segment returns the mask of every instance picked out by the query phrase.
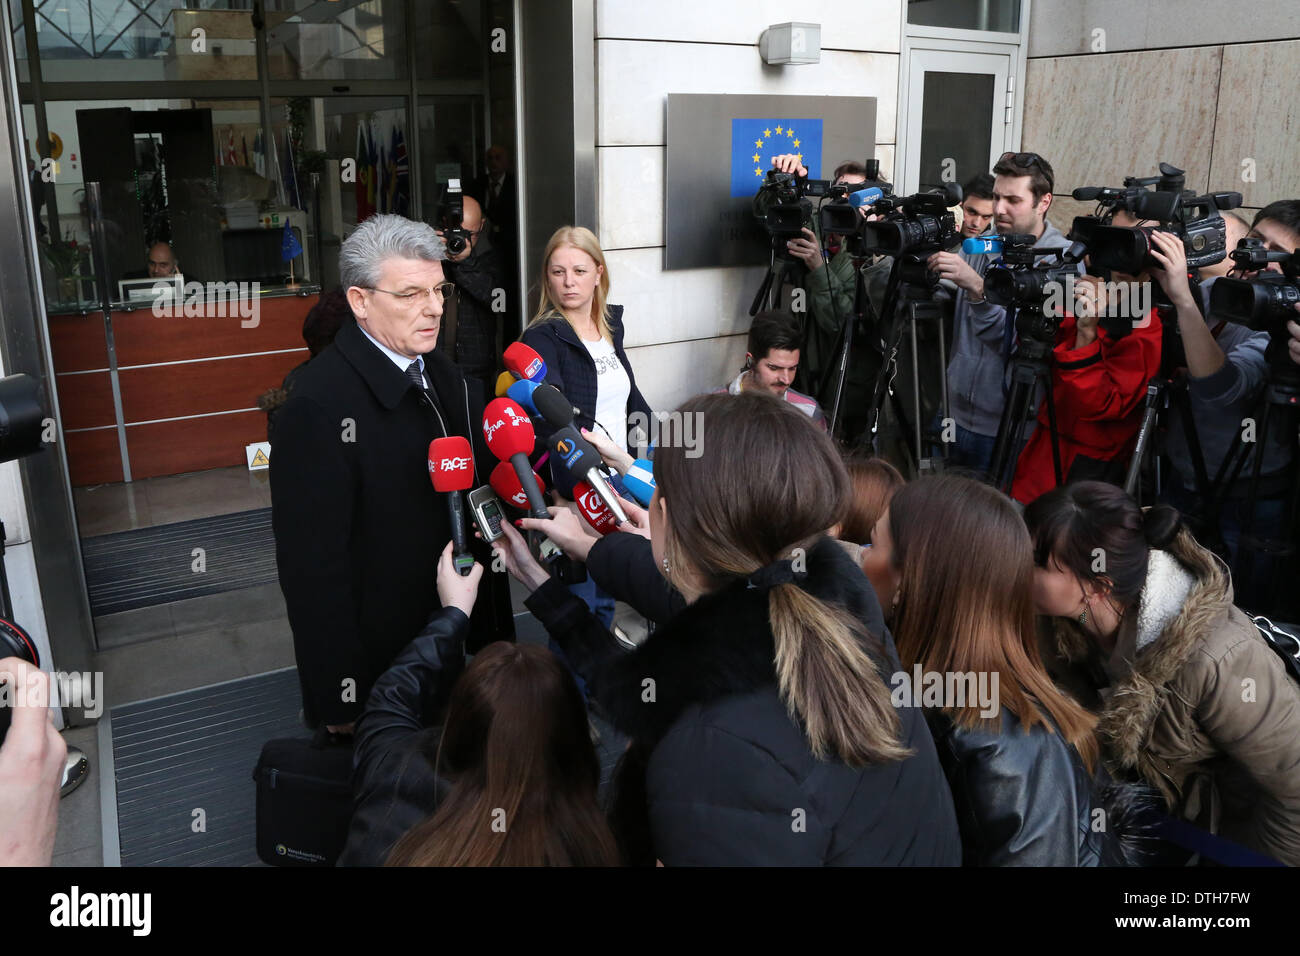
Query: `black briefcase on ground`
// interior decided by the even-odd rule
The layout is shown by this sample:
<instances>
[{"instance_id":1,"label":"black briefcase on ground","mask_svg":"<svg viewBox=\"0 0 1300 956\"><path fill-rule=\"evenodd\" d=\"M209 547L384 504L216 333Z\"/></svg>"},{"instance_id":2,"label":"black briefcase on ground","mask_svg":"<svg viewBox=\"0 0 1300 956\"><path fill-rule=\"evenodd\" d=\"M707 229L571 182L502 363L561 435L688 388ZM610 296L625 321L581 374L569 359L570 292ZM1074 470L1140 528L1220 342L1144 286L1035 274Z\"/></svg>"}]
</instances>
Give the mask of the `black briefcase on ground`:
<instances>
[{"instance_id":1,"label":"black briefcase on ground","mask_svg":"<svg viewBox=\"0 0 1300 956\"><path fill-rule=\"evenodd\" d=\"M352 810L351 776L353 751L351 737L330 734L322 730L312 738L280 738L266 742L252 775L256 783L256 847L259 858L270 866L333 867L345 846Z\"/></svg>"}]
</instances>

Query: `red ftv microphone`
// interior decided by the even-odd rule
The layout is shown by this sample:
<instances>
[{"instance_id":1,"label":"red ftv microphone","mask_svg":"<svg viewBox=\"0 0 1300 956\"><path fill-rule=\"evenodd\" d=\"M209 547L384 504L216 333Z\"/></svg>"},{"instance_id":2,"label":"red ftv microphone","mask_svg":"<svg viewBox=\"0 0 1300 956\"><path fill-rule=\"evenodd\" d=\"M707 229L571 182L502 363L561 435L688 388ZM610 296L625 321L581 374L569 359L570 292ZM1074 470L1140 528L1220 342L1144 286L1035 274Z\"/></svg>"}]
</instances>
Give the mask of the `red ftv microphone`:
<instances>
[{"instance_id":1,"label":"red ftv microphone","mask_svg":"<svg viewBox=\"0 0 1300 956\"><path fill-rule=\"evenodd\" d=\"M503 363L507 371L519 379L525 379L540 383L545 380L547 369L544 361L536 350L517 340L506 348L503 354Z\"/></svg>"},{"instance_id":2,"label":"red ftv microphone","mask_svg":"<svg viewBox=\"0 0 1300 956\"><path fill-rule=\"evenodd\" d=\"M502 461L510 461L527 497L530 517L545 519L550 517L527 457L534 450L535 434L531 421L518 404L506 398L497 398L488 404L484 412L483 431L488 446L493 455Z\"/></svg>"},{"instance_id":3,"label":"red ftv microphone","mask_svg":"<svg viewBox=\"0 0 1300 956\"><path fill-rule=\"evenodd\" d=\"M586 481L579 481L573 486L574 499L579 511L590 526L602 535L608 534L616 529L619 523L618 519L610 512L597 492Z\"/></svg>"},{"instance_id":4,"label":"red ftv microphone","mask_svg":"<svg viewBox=\"0 0 1300 956\"><path fill-rule=\"evenodd\" d=\"M495 493L504 501L523 511L528 511L528 498L511 463L501 460L491 473L489 483ZM541 477L534 471L533 476L541 493L545 492L545 484Z\"/></svg>"},{"instance_id":5,"label":"red ftv microphone","mask_svg":"<svg viewBox=\"0 0 1300 956\"><path fill-rule=\"evenodd\" d=\"M463 500L460 492L473 487L473 464L471 447L468 439L461 436L433 439L428 450L428 468L435 490L447 495L453 547L453 565L461 576L469 575L475 560L468 550Z\"/></svg>"}]
</instances>

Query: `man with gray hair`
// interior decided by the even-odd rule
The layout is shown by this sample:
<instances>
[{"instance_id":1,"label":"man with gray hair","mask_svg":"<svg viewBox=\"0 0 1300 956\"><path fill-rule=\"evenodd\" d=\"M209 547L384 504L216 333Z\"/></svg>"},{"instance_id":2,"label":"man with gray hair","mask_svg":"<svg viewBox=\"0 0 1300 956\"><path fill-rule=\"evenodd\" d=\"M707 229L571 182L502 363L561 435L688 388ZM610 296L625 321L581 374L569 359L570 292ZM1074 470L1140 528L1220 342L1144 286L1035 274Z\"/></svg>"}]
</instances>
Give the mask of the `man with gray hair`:
<instances>
[{"instance_id":1,"label":"man with gray hair","mask_svg":"<svg viewBox=\"0 0 1300 956\"><path fill-rule=\"evenodd\" d=\"M443 274L444 245L430 226L393 215L377 215L360 224L341 246L340 280L357 323L344 325L331 345L305 367L288 401L279 409L270 469L273 521L279 578L293 634L307 723L349 733L376 679L440 606L435 586L437 561L451 536L447 503L430 481L426 454L433 439L460 435L469 439L474 450L475 486L486 483L493 462L482 439L482 401L447 357L435 351L445 299L452 292ZM471 622L470 650L514 635L506 576L485 573ZM485 547L475 544L481 563L491 558Z\"/></svg>"}]
</instances>

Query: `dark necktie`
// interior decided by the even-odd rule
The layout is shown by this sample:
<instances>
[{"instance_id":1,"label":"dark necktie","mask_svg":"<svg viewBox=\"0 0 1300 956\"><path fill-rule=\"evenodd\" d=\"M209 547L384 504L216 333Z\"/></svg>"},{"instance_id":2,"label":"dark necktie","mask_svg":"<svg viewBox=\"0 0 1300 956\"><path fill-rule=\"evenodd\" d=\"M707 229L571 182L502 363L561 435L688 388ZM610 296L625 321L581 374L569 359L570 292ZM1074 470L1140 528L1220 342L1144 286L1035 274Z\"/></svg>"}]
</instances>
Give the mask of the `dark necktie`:
<instances>
[{"instance_id":1,"label":"dark necktie","mask_svg":"<svg viewBox=\"0 0 1300 956\"><path fill-rule=\"evenodd\" d=\"M416 388L419 395L423 397L423 402L433 409L439 420L444 436L449 435L442 414L432 390L426 388L419 360L415 360L405 370L406 376Z\"/></svg>"},{"instance_id":2,"label":"dark necktie","mask_svg":"<svg viewBox=\"0 0 1300 956\"><path fill-rule=\"evenodd\" d=\"M422 392L426 391L425 384L419 360L414 361L406 368L405 373L414 386Z\"/></svg>"}]
</instances>

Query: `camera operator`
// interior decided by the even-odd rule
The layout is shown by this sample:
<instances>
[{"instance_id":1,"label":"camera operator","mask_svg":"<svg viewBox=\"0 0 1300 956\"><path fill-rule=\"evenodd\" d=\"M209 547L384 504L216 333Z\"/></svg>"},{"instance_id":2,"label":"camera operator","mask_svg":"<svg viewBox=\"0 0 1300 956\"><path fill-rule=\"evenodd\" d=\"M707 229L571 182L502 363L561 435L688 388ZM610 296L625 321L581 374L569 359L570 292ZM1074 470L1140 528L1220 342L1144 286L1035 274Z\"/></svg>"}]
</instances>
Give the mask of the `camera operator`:
<instances>
[{"instance_id":1,"label":"camera operator","mask_svg":"<svg viewBox=\"0 0 1300 956\"><path fill-rule=\"evenodd\" d=\"M1247 417L1254 414L1268 366L1265 356L1270 334L1210 316L1208 304L1211 285L1235 265L1227 255L1222 262L1201 269L1201 291L1207 320L1188 295L1171 296L1185 353L1188 406L1208 478L1212 481L1225 457L1235 449ZM1197 499L1194 458L1188 445L1184 407L1175 401L1169 405L1164 450L1172 469L1163 489L1163 499L1186 515L1202 515L1206 502ZM1260 468L1255 514L1257 526L1264 527L1282 519L1287 491L1288 466L1291 458L1290 437L1278 429L1270 431ZM1256 447L1253 442L1236 481L1223 494L1224 506L1218 526L1231 559L1235 558L1239 534L1243 524ZM1232 251L1252 228L1231 211L1224 213L1227 250ZM1174 263L1185 270L1185 255L1179 243ZM1186 282L1177 284L1186 293Z\"/></svg>"},{"instance_id":2,"label":"camera operator","mask_svg":"<svg viewBox=\"0 0 1300 956\"><path fill-rule=\"evenodd\" d=\"M812 229L804 227L802 237L787 241L787 251L808 269L804 282L809 321L804 321L801 386L824 407L833 403L834 374L839 344L846 322L854 316L857 270L864 267L869 297L877 315L887 285L889 260L871 267L868 260L853 257L842 237L833 237L825 256L818 218L814 216ZM857 435L866 427L868 410L881 361L877 330L869 333L863 325L857 326L846 371L841 402L846 435ZM856 161L841 163L833 172L832 185L853 185L867 183L867 169ZM809 172L795 153L775 156L772 169L805 178ZM755 215L763 215L770 202L770 188L763 187L754 198ZM859 214L867 215L867 207L860 207Z\"/></svg>"},{"instance_id":3,"label":"camera operator","mask_svg":"<svg viewBox=\"0 0 1300 956\"><path fill-rule=\"evenodd\" d=\"M454 360L472 387L476 384L483 389L482 399L485 403L493 398L498 351L497 340L502 315L492 309L494 299L505 286L505 277L498 254L484 234L486 225L480 204L472 196L462 198L463 208L462 230L466 235L465 248L444 260L444 270L447 280L455 284L454 300L455 329ZM442 231L438 231L439 237L446 238Z\"/></svg>"},{"instance_id":4,"label":"camera operator","mask_svg":"<svg viewBox=\"0 0 1300 956\"><path fill-rule=\"evenodd\" d=\"M1281 251L1292 252L1300 247L1300 200L1281 200L1270 204L1257 214L1252 225L1251 235L1264 240L1269 251ZM1290 333L1289 354L1294 363L1300 364L1300 320L1291 320L1287 326ZM1270 263L1269 269L1279 270L1277 263ZM1300 307L1295 311L1300 312Z\"/></svg>"},{"instance_id":5,"label":"camera operator","mask_svg":"<svg viewBox=\"0 0 1300 956\"><path fill-rule=\"evenodd\" d=\"M962 216L960 235L962 240L987 235L996 234L994 228L994 179L990 174L982 173L973 178L963 186L963 196L961 204ZM973 268L977 263L985 261L988 257L965 253L959 247L957 252L939 252L930 257L928 264L940 277L940 288L936 293L936 301L943 301L949 304L948 311L951 320L951 307L960 288L952 276L961 271L957 260Z\"/></svg>"},{"instance_id":6,"label":"camera operator","mask_svg":"<svg viewBox=\"0 0 1300 956\"><path fill-rule=\"evenodd\" d=\"M948 367L948 388L951 414L956 426L955 443L948 451L948 464L988 472L1006 395L1005 376L1015 333L1005 308L984 300L984 274L992 262L990 256L972 257L972 262L957 253L936 253L931 260L931 268L958 287L955 303L952 352ZM1051 165L1037 153L1004 153L994 167L993 208L995 232L1000 235L1031 234L1036 237L1035 249L1065 249L1070 243L1060 231L1045 219L1053 200L1054 174Z\"/></svg>"},{"instance_id":7,"label":"camera operator","mask_svg":"<svg viewBox=\"0 0 1300 956\"><path fill-rule=\"evenodd\" d=\"M1052 366L1053 391L1063 483L1095 479L1122 486L1127 462L1141 424L1142 405L1148 383L1159 372L1163 329L1155 308L1145 315L1124 316L1133 329L1121 335L1100 320L1108 312L1107 283L1097 276L1085 275L1076 282L1073 315L1066 314L1057 329ZM1181 314L1188 309L1200 320L1187 280L1186 260L1181 240L1166 231L1153 233L1151 255L1158 264L1136 276L1111 270L1111 283L1143 283L1153 278L1160 283ZM1019 457L1010 496L1027 504L1057 485L1046 402L1042 402L1038 414L1038 426ZM1116 226L1133 227L1141 222L1122 210L1113 217ZM1204 342L1198 340L1188 351L1198 350L1198 369Z\"/></svg>"},{"instance_id":8,"label":"camera operator","mask_svg":"<svg viewBox=\"0 0 1300 956\"><path fill-rule=\"evenodd\" d=\"M1264 240L1267 250L1278 251L1290 253L1300 247L1300 199L1275 201L1256 214L1252 224L1251 235ZM1268 268L1281 272L1278 263L1270 263Z\"/></svg>"}]
</instances>

